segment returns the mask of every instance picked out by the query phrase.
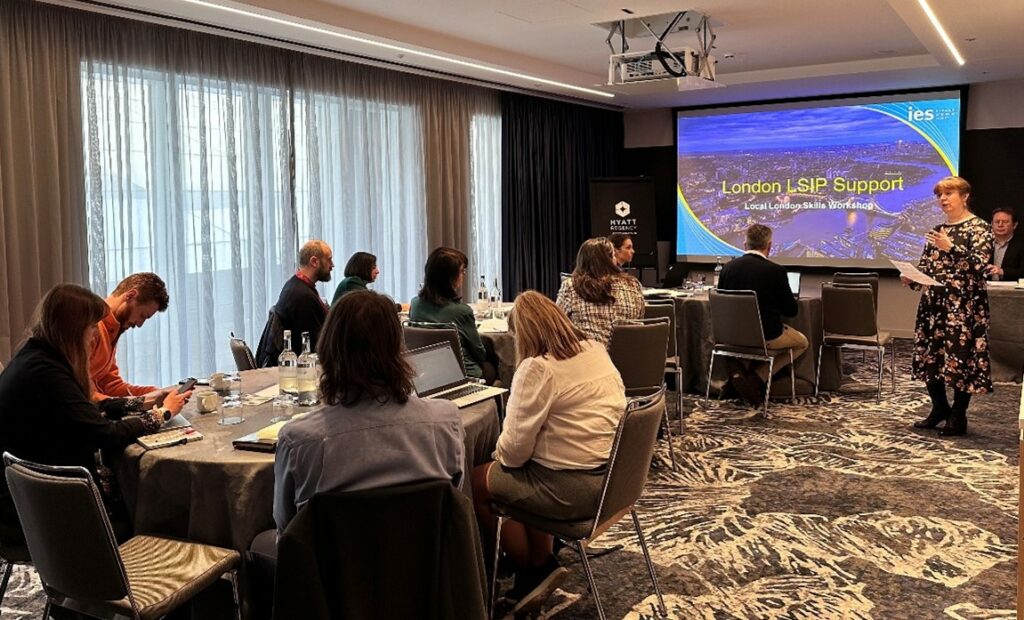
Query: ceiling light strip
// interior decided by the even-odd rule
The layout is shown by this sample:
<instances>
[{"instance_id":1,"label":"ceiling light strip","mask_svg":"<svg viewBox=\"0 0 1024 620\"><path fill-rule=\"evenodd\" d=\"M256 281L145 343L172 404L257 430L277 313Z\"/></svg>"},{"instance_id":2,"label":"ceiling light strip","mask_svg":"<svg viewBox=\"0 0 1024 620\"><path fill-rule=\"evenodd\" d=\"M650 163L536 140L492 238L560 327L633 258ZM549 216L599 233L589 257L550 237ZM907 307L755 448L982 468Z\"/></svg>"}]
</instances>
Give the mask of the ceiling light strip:
<instances>
[{"instance_id":1,"label":"ceiling light strip","mask_svg":"<svg viewBox=\"0 0 1024 620\"><path fill-rule=\"evenodd\" d=\"M917 0L920 5L949 50L959 65L964 65L965 61L928 3L927 0Z\"/></svg>"},{"instance_id":2,"label":"ceiling light strip","mask_svg":"<svg viewBox=\"0 0 1024 620\"><path fill-rule=\"evenodd\" d=\"M261 14L201 0L181 0L186 3L253 18L277 24L300 29L357 43L370 45L399 53L442 62L526 81L536 84L541 84L607 98L615 98L614 94L535 76L494 67L383 42L367 38L343 33L294 21Z\"/></svg>"}]
</instances>

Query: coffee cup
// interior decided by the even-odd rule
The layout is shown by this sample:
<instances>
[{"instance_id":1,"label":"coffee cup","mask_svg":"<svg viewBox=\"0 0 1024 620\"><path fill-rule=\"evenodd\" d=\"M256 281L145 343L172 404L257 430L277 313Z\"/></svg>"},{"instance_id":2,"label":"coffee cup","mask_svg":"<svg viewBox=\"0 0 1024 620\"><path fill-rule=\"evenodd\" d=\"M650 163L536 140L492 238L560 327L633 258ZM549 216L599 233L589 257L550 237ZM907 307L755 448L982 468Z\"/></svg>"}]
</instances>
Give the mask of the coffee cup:
<instances>
[{"instance_id":1,"label":"coffee cup","mask_svg":"<svg viewBox=\"0 0 1024 620\"><path fill-rule=\"evenodd\" d=\"M197 407L198 411L202 413L208 413L216 411L219 403L219 396L216 392L210 391L206 391L196 395Z\"/></svg>"}]
</instances>

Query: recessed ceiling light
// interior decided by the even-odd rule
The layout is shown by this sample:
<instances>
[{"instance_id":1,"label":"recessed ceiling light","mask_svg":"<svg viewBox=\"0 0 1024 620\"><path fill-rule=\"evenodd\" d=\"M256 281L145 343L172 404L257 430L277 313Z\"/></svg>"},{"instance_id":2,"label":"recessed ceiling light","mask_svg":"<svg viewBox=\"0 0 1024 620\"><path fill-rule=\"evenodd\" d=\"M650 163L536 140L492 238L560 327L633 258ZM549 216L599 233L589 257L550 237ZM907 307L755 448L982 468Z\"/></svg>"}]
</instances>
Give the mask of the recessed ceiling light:
<instances>
[{"instance_id":1,"label":"recessed ceiling light","mask_svg":"<svg viewBox=\"0 0 1024 620\"><path fill-rule=\"evenodd\" d=\"M957 49L935 14L926 0L917 0L920 5L949 50L959 65L964 65L965 61Z\"/></svg>"},{"instance_id":2,"label":"recessed ceiling light","mask_svg":"<svg viewBox=\"0 0 1024 620\"><path fill-rule=\"evenodd\" d=\"M364 37L346 34L326 28L310 25L295 21L265 15L201 0L182 0L183 2L260 20L329 36L347 41L374 46L391 51L446 63L528 82L537 83L591 95L609 98L616 97L613 93L606 92L490 66L383 42Z\"/></svg>"}]
</instances>

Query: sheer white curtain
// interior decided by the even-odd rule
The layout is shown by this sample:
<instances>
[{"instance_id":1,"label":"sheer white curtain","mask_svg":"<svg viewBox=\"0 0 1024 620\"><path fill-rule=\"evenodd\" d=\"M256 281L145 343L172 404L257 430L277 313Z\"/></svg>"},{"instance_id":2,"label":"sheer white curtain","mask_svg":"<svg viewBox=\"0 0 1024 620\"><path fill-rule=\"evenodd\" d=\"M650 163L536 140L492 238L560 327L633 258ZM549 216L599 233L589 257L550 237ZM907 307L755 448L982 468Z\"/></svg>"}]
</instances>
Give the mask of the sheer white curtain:
<instances>
[{"instance_id":1,"label":"sheer white curtain","mask_svg":"<svg viewBox=\"0 0 1024 620\"><path fill-rule=\"evenodd\" d=\"M502 281L501 264L502 251L501 218L501 120L500 101L496 98L490 102L485 102L471 118L471 163L472 177L470 215L471 223L470 256L476 268L474 283L478 281L480 273L486 275L488 287L493 289L497 280L502 296L509 301L499 285Z\"/></svg>"},{"instance_id":2,"label":"sheer white curtain","mask_svg":"<svg viewBox=\"0 0 1024 620\"><path fill-rule=\"evenodd\" d=\"M169 309L120 339L117 355L124 375L134 382L167 384L187 375L202 376L217 369L233 369L227 337L232 330L255 345L269 308L294 264L296 238L291 206L288 90L282 86L287 62L279 54L247 45L243 55L213 38L143 26L140 30L98 39L81 62L82 102L90 260L90 284L95 292L105 296L127 274L151 270L165 279L171 300Z\"/></svg>"},{"instance_id":3,"label":"sheer white curtain","mask_svg":"<svg viewBox=\"0 0 1024 620\"><path fill-rule=\"evenodd\" d=\"M168 384L182 377L234 368L227 340L230 330L256 347L269 307L294 269L298 245L310 238L323 238L334 248L336 267L333 281L319 288L329 301L349 254L364 250L376 254L382 274L373 288L404 302L416 293L430 243L464 248L477 272L500 277L500 106L497 93L466 87L444 83L177 30L127 23L117 31L95 33L80 65L91 287L105 296L124 276L137 271L156 271L167 283L171 299L170 309L121 339L117 355L124 375L134 382ZM448 140L438 142L424 118L425 100L439 88L460 101L442 125L456 128ZM472 222L469 234L446 232L428 239L428 230L440 219ZM429 174L468 180L428 193Z\"/></svg>"},{"instance_id":4,"label":"sheer white curtain","mask_svg":"<svg viewBox=\"0 0 1024 620\"><path fill-rule=\"evenodd\" d=\"M343 274L344 265L354 252L365 251L377 256L380 275L372 288L404 302L414 295L426 250L426 226L423 133L421 116L415 90L399 75L391 76L362 67L330 62L309 62L300 67L295 87L296 201L300 239L322 238L332 246L336 266L332 281L322 286L329 301Z\"/></svg>"}]
</instances>

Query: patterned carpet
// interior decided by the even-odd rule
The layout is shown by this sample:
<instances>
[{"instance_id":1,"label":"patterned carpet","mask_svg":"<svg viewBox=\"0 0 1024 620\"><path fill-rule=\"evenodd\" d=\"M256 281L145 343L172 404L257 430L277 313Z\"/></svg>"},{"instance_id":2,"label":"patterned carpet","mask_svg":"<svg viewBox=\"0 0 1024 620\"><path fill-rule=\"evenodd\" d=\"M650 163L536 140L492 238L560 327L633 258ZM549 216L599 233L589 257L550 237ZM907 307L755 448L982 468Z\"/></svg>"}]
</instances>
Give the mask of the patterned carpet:
<instances>
[{"instance_id":1,"label":"patterned carpet","mask_svg":"<svg viewBox=\"0 0 1024 620\"><path fill-rule=\"evenodd\" d=\"M910 426L929 409L923 385L909 380L909 346L901 342L897 393L884 391L880 404L873 397L874 364L849 355L846 371L852 375L839 393L772 403L768 421L752 409L733 402L686 400L686 432L677 442L678 473L670 470L665 442L638 510L672 619L901 619L944 618L974 620L1015 618L1018 483L1017 430L1020 384L998 384L994 394L974 398L970 412L969 436L947 440ZM624 549L591 561L608 618L653 619L653 592L633 530L619 525L598 541L597 546L624 545ZM539 617L572 620L598 617L576 556L567 549L560 554L571 575ZM2 610L4 618L39 618L42 596L33 570L16 569Z\"/></svg>"}]
</instances>

